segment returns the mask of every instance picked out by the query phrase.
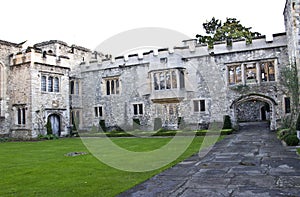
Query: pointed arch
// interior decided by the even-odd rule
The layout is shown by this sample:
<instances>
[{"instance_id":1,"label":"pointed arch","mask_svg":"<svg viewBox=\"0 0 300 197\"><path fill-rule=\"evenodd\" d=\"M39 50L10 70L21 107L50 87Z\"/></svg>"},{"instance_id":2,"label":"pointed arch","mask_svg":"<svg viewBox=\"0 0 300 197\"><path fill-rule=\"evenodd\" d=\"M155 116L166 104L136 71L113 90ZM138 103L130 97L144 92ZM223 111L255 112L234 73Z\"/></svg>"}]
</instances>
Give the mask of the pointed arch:
<instances>
[{"instance_id":1,"label":"pointed arch","mask_svg":"<svg viewBox=\"0 0 300 197\"><path fill-rule=\"evenodd\" d=\"M238 115L237 111L241 104L251 101L260 101L265 103L268 105L270 114L270 128L271 130L275 130L276 128L276 115L277 105L278 105L274 99L268 96L260 94L256 94L254 93L252 94L244 95L234 100L230 106L230 109L231 107L233 113L232 116L233 116L235 121L238 121Z\"/></svg>"}]
</instances>

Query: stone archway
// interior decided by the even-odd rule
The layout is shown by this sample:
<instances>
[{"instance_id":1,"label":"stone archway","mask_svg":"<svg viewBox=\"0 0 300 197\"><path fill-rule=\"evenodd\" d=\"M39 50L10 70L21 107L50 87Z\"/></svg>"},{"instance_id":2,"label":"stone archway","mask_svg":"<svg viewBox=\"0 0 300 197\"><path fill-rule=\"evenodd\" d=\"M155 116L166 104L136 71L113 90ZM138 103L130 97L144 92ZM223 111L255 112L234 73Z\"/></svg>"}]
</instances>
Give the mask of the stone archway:
<instances>
[{"instance_id":1,"label":"stone archway","mask_svg":"<svg viewBox=\"0 0 300 197\"><path fill-rule=\"evenodd\" d=\"M243 122L248 122L269 121L270 123L270 129L275 131L276 127L276 108L277 104L274 99L271 98L267 96L258 94L250 94L248 95L242 96L235 100L233 102L230 107L232 110L233 114L233 118L236 123Z\"/></svg>"}]
</instances>

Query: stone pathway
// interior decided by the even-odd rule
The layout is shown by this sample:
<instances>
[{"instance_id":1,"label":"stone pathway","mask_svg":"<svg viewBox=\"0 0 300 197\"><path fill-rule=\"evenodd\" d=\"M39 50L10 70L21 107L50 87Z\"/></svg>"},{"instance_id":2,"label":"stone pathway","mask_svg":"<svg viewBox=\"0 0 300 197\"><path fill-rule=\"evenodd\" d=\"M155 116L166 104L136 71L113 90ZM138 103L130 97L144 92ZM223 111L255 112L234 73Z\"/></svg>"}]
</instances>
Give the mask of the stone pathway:
<instances>
[{"instance_id":1,"label":"stone pathway","mask_svg":"<svg viewBox=\"0 0 300 197\"><path fill-rule=\"evenodd\" d=\"M266 124L258 123L242 126L240 131L235 134L228 136L223 140L217 143L207 155L202 158L196 155L165 171L157 175L145 182L119 195L121 197L136 196L185 196L189 197L196 196L212 196L216 197L220 196L225 197L230 196L249 197L253 196L257 197L290 196L300 196L300 158L295 152L286 147L282 146L281 142L277 139L275 132L270 132Z\"/></svg>"}]
</instances>

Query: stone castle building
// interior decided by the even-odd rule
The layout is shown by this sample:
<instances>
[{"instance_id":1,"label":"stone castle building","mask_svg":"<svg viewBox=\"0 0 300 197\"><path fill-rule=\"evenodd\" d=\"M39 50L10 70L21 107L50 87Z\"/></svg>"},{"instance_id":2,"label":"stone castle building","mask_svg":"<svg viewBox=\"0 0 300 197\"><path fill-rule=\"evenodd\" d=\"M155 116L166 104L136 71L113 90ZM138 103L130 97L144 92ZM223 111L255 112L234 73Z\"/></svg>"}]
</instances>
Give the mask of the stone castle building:
<instances>
[{"instance_id":1,"label":"stone castle building","mask_svg":"<svg viewBox=\"0 0 300 197\"><path fill-rule=\"evenodd\" d=\"M298 77L300 77L299 40L300 36L300 2L296 0L287 0L284 12L286 33L274 34L272 40L266 41L265 35L255 39L250 45L243 40L233 41L231 47L225 43L216 43L212 49L198 43L193 39L183 41L183 46L171 48L164 48L143 53L117 57L104 56L85 48L74 45L70 46L62 41L53 40L36 44L23 50L22 45L0 40L0 92L1 96L0 129L0 135L18 138L33 138L46 132L45 126L47 121L51 122L53 133L60 136L68 135L71 127L81 130L89 130L94 126L98 126L100 120L105 120L106 127L129 127L133 124L133 120L138 119L141 124L141 129L148 130L153 130L155 118L161 118L163 127L170 129L178 129L178 120L184 120L185 124L194 129L204 128L213 122L222 122L224 115L229 115L235 125L242 121L269 121L271 130L278 128L285 117L290 114L292 102L288 91L284 84L283 70L295 62L298 68Z\"/></svg>"}]
</instances>

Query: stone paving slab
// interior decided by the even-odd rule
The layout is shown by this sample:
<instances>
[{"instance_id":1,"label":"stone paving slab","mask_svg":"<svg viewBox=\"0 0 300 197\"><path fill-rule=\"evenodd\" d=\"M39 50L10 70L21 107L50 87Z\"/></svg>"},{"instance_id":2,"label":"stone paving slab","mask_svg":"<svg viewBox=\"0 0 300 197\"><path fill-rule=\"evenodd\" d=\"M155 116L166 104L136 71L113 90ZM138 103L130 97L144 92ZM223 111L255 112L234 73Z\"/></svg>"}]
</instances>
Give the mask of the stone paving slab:
<instances>
[{"instance_id":1,"label":"stone paving slab","mask_svg":"<svg viewBox=\"0 0 300 197\"><path fill-rule=\"evenodd\" d=\"M197 196L212 196L216 197L220 196L225 197L240 196L251 197L296 196L300 196L300 158L295 151L291 151L286 147L276 138L276 134L268 129L266 124L259 123L243 126L240 131L232 135L228 136L223 140L215 144L211 151L202 158L196 155L165 171L138 185L119 195L120 197L155 196L186 196L190 197Z\"/></svg>"}]
</instances>

